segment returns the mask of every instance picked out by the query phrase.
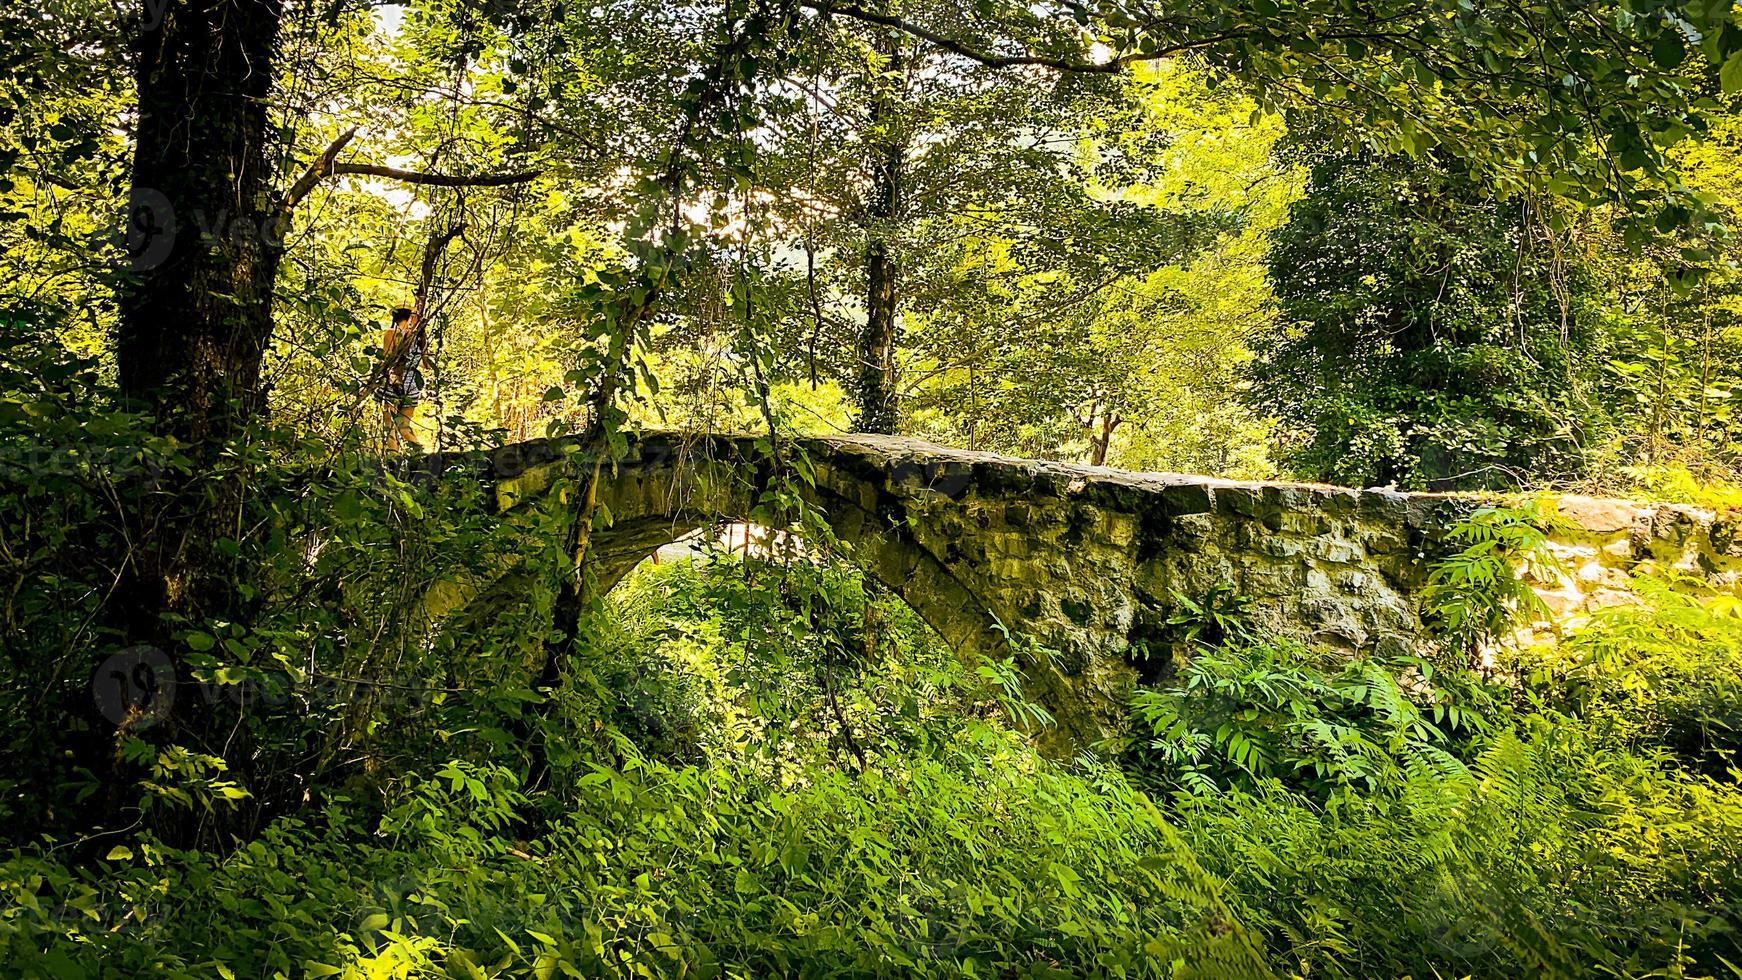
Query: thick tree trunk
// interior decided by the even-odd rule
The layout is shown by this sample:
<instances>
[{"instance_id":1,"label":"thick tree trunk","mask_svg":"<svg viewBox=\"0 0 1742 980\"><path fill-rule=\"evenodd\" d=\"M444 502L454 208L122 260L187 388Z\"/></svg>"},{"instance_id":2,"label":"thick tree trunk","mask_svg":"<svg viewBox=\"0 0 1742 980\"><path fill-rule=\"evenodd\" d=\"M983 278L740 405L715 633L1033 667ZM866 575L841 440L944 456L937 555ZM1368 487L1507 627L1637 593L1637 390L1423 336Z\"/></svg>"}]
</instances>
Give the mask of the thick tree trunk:
<instances>
[{"instance_id":1,"label":"thick tree trunk","mask_svg":"<svg viewBox=\"0 0 1742 980\"><path fill-rule=\"evenodd\" d=\"M157 431L181 441L196 470L208 467L262 405L261 368L270 333L272 289L281 252L280 205L272 192L266 157L267 106L283 0L168 0L161 16L143 21L137 43L138 118L132 179L129 242L133 281L122 293L117 353L122 394L153 415ZM226 613L231 589L208 571L226 494L212 492L212 483L198 478L174 488L142 488L133 520L136 550L114 597L116 617L129 640L162 644L159 621L163 611Z\"/></svg>"},{"instance_id":2,"label":"thick tree trunk","mask_svg":"<svg viewBox=\"0 0 1742 980\"><path fill-rule=\"evenodd\" d=\"M867 318L860 345L861 365L859 390L860 412L859 431L875 433L895 433L898 420L898 409L894 375L894 354L896 335L896 267L885 240L873 239L866 256L868 280Z\"/></svg>"},{"instance_id":3,"label":"thick tree trunk","mask_svg":"<svg viewBox=\"0 0 1742 980\"><path fill-rule=\"evenodd\" d=\"M261 368L271 329L271 293L281 253L279 200L272 194L267 161L267 109L283 0L148 0L135 38L137 114L128 234L130 277L119 296L120 316L116 345L121 393L138 409L149 413L155 433L173 439L190 472L159 478L146 472L123 484L121 515L131 543L103 616L115 646L154 646L174 659L176 683L169 723L150 734L227 755L233 775L248 783L246 726L217 724L212 704L196 692L167 616L246 618L235 570L214 545L237 525L245 477L223 467L224 449L262 408ZM102 719L92 721L87 767L107 778L106 819L116 817L132 775L122 766ZM160 828L174 838L193 832L192 825ZM219 728L233 733L227 743L219 740Z\"/></svg>"},{"instance_id":4,"label":"thick tree trunk","mask_svg":"<svg viewBox=\"0 0 1742 980\"><path fill-rule=\"evenodd\" d=\"M871 110L871 128L874 134L873 184L867 211L868 240L865 259L867 276L866 321L859 345L859 429L868 433L894 433L899 420L894 359L897 335L899 269L889 239L902 215L906 141L893 131L902 87L880 79ZM889 59L888 73L898 79L902 70L899 40L891 38L884 50Z\"/></svg>"},{"instance_id":5,"label":"thick tree trunk","mask_svg":"<svg viewBox=\"0 0 1742 980\"><path fill-rule=\"evenodd\" d=\"M271 88L283 0L170 0L158 24L145 23L137 48L138 124L132 180L130 246L135 282L122 295L118 355L122 391L155 413L164 432L183 438L199 453L233 434L261 408L260 370L271 327L271 293L281 250L281 212L266 161L267 98Z\"/></svg>"}]
</instances>

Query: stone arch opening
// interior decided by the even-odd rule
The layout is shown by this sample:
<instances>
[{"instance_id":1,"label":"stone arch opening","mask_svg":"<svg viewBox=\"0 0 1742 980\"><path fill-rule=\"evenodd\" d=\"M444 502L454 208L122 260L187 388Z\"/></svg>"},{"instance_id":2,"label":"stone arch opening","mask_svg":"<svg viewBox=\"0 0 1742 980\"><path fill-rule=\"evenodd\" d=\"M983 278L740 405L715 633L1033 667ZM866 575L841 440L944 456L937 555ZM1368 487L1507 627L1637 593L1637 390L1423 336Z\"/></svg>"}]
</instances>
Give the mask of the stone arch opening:
<instances>
[{"instance_id":1,"label":"stone arch opening","mask_svg":"<svg viewBox=\"0 0 1742 980\"><path fill-rule=\"evenodd\" d=\"M836 538L848 549L845 557L871 579L902 600L958 654L978 655L1002 650L1006 645L997 617L905 528L899 514L868 510L838 490L819 483L805 488L806 503L817 509ZM755 475L740 468L711 473L719 464L693 462L675 465L664 474L644 468L610 483L605 496L614 518L610 526L596 533L593 562L595 588L608 593L636 567L661 548L721 522L747 523L758 488ZM857 497L875 496L875 487L865 486ZM706 487L697 485L711 476L717 481Z\"/></svg>"}]
</instances>

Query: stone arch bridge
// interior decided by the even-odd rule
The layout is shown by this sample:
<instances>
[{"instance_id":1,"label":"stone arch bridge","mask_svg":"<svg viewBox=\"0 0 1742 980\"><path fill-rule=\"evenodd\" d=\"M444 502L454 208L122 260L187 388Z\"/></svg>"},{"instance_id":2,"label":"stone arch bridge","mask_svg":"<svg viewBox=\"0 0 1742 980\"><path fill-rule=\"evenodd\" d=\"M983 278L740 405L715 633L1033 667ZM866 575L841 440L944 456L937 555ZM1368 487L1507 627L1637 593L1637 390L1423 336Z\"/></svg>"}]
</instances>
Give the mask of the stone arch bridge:
<instances>
[{"instance_id":1,"label":"stone arch bridge","mask_svg":"<svg viewBox=\"0 0 1742 980\"><path fill-rule=\"evenodd\" d=\"M858 434L797 439L782 446L783 466L810 472L802 491L865 571L900 596L961 653L1003 654L1015 633L1057 653L1024 665L1032 695L1058 717L1057 743L1081 744L1118 729L1129 687L1169 658L1167 621L1178 601L1229 585L1250 599L1253 618L1272 630L1350 651L1402 651L1426 637L1417 596L1426 578L1426 552L1442 528L1480 503L1476 498L1288 483L1255 483L1037 461L939 447L910 438ZM706 524L746 516L775 464L753 436L647 433L634 437L599 489L613 523L595 534L590 552L599 584L608 589L652 551ZM1742 578L1742 541L1732 517L1683 506L1647 505L1569 496L1558 501L1568 527L1553 537L1564 569L1531 583L1561 620L1630 599L1629 574L1641 564L1678 567L1727 586ZM467 457L493 489L496 508L509 511L545 495L562 472L588 456L573 441L539 440Z\"/></svg>"}]
</instances>

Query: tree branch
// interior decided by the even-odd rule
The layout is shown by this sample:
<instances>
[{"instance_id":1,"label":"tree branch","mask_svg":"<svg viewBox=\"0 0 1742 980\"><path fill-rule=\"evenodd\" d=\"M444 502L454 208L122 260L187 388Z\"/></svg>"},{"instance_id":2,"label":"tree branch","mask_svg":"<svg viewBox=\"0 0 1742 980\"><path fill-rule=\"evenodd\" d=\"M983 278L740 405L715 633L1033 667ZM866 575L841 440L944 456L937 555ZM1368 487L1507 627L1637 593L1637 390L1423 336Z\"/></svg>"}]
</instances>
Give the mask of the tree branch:
<instances>
[{"instance_id":1,"label":"tree branch","mask_svg":"<svg viewBox=\"0 0 1742 980\"><path fill-rule=\"evenodd\" d=\"M528 182L542 175L541 170L475 176L438 174L407 170L380 165L356 163L337 163L337 157L356 136L357 130L354 126L336 138L329 147L313 160L286 193L281 206L281 215L287 219L293 211L322 180L330 176L351 175L376 176L414 184L439 187L499 187Z\"/></svg>"},{"instance_id":2,"label":"tree branch","mask_svg":"<svg viewBox=\"0 0 1742 980\"><path fill-rule=\"evenodd\" d=\"M1131 64L1162 60L1177 55L1200 50L1257 33L1257 28L1243 28L1120 54L1104 62L1092 62L1032 53L1009 55L994 53L895 16L878 13L853 4L839 4L824 0L800 0L801 6L828 16L835 14L900 31L944 50L991 68L1034 66L1072 73L1112 74ZM1400 43L1408 39L1407 35L1369 28L1326 32L1315 35L1320 40L1360 40L1382 43ZM1387 18L1376 23L1387 23L1397 18Z\"/></svg>"},{"instance_id":3,"label":"tree branch","mask_svg":"<svg viewBox=\"0 0 1742 980\"><path fill-rule=\"evenodd\" d=\"M466 230L466 225L461 222L451 226L445 231L432 233L424 251L419 282L415 295L413 309L418 321L418 329L421 333L424 329L424 321L427 310L428 297L432 287L440 258L448 244Z\"/></svg>"},{"instance_id":4,"label":"tree branch","mask_svg":"<svg viewBox=\"0 0 1742 980\"><path fill-rule=\"evenodd\" d=\"M867 23L895 29L930 43L937 47L991 68L1038 66L1065 72L1111 74L1133 63L1155 60L1213 45L1241 35L1244 31L1229 32L1193 41L1187 41L1146 51L1122 54L1104 62L1092 62L1028 53L1017 55L1003 55L984 50L957 39L938 33L899 17L877 13L852 4L838 4L823 0L801 0L801 5L827 16L837 14Z\"/></svg>"},{"instance_id":5,"label":"tree branch","mask_svg":"<svg viewBox=\"0 0 1742 980\"><path fill-rule=\"evenodd\" d=\"M362 175L383 177L408 183L440 187L499 187L528 182L542 175L544 171L538 170L501 174L477 175L447 175L405 170L381 165L348 163L334 165L331 170L332 175Z\"/></svg>"},{"instance_id":6,"label":"tree branch","mask_svg":"<svg viewBox=\"0 0 1742 980\"><path fill-rule=\"evenodd\" d=\"M877 13L852 4L838 4L823 0L801 0L801 6L817 11L826 17L837 14L861 21L898 30L988 67L1003 68L1026 66L1040 66L1062 71L1089 73L1114 73L1129 59L1115 59L1106 63L1076 61L1033 54L1015 55L1000 55L973 47L962 41L932 31L899 17Z\"/></svg>"},{"instance_id":7,"label":"tree branch","mask_svg":"<svg viewBox=\"0 0 1742 980\"><path fill-rule=\"evenodd\" d=\"M335 139L332 144L310 164L286 194L281 207L281 214L287 218L308 194L327 176L332 172L337 156L356 135L357 129L352 127Z\"/></svg>"}]
</instances>

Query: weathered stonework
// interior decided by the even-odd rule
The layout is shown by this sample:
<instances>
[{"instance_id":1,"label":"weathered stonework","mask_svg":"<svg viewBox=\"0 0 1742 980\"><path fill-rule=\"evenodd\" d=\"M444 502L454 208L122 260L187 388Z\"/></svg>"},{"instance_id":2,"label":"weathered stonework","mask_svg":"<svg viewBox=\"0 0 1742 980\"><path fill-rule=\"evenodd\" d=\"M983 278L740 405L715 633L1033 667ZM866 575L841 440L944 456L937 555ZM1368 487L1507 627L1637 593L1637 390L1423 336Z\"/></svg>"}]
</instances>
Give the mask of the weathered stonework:
<instances>
[{"instance_id":1,"label":"weathered stonework","mask_svg":"<svg viewBox=\"0 0 1742 980\"><path fill-rule=\"evenodd\" d=\"M1690 587L1734 592L1742 585L1742 515L1682 505L1642 505L1620 501L1568 495L1556 499L1558 513L1568 527L1552 534L1548 549L1556 567L1524 568L1523 577L1543 601L1548 616L1525 627L1528 632L1540 633L1568 629L1602 608L1638 601L1631 584L1636 573L1682 577Z\"/></svg>"},{"instance_id":2,"label":"weathered stonework","mask_svg":"<svg viewBox=\"0 0 1742 980\"><path fill-rule=\"evenodd\" d=\"M1411 649L1425 639L1417 598L1426 576L1426 551L1449 523L1481 503L1476 498L1298 484L1240 482L1174 474L1136 473L946 449L903 437L851 435L802 439L784 452L788 461L801 454L815 470L808 496L865 570L900 595L951 644L966 653L999 654L1008 649L1007 630L1057 652L1025 666L1032 690L1059 718L1056 746L1081 745L1118 729L1128 691L1139 675L1130 653L1149 649L1148 669L1166 658L1164 625L1178 594L1193 597L1227 585L1252 599L1251 613L1269 629L1350 651ZM1708 586L1733 589L1742 578L1742 539L1735 516L1686 507L1565 496L1559 508L1570 527L1552 540L1565 572L1530 580L1554 615L1537 630L1560 628L1598 608L1632 600L1630 576L1642 566L1686 572ZM772 465L752 452L750 437L644 434L601 489L615 522L596 536L592 558L607 589L651 551L708 522L747 514ZM574 446L537 441L498 450L488 458L499 507L507 510L546 492L563 466L575 466Z\"/></svg>"}]
</instances>

